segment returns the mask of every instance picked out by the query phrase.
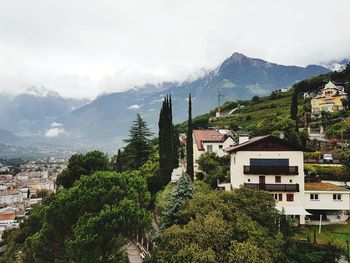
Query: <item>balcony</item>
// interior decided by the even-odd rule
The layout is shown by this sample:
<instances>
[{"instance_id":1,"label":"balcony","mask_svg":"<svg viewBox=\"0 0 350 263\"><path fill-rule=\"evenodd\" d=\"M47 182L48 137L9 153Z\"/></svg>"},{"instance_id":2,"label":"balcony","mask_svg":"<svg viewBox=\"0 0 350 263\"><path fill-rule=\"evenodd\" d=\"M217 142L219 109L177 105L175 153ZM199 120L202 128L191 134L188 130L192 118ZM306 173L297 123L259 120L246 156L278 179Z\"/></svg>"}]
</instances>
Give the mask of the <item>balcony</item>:
<instances>
[{"instance_id":1,"label":"balcony","mask_svg":"<svg viewBox=\"0 0 350 263\"><path fill-rule=\"evenodd\" d=\"M259 175L298 175L298 166L244 166L244 174Z\"/></svg>"},{"instance_id":2,"label":"balcony","mask_svg":"<svg viewBox=\"0 0 350 263\"><path fill-rule=\"evenodd\" d=\"M262 190L276 192L299 192L299 184L264 184L248 183L244 183L244 186L251 189Z\"/></svg>"}]
</instances>

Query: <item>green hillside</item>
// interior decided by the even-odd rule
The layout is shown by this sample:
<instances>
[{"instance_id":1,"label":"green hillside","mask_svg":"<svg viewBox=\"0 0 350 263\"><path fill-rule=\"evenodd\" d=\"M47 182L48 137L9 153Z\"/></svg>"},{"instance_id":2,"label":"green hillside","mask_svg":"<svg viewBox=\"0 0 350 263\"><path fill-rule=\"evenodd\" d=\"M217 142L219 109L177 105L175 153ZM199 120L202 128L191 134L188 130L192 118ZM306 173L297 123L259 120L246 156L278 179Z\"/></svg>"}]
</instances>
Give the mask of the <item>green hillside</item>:
<instances>
[{"instance_id":1,"label":"green hillside","mask_svg":"<svg viewBox=\"0 0 350 263\"><path fill-rule=\"evenodd\" d=\"M334 113L324 113L322 119L312 120L310 116L311 107L310 100L303 97L304 92L317 91L330 79L344 86L348 95L350 92L350 63L346 69L341 72L333 72L321 75L296 83L289 91L285 92L272 93L270 96L260 97L255 96L250 100L231 102L226 102L222 107L222 118L215 118L216 109L206 114L198 116L193 120L194 128L210 128L208 127L227 128L238 133L248 133L253 136L275 133L276 135L281 132L287 134L287 139L293 141L297 138L303 145L306 141L306 132L305 128L309 125L313 127L321 125L325 128L327 137L339 137L350 138L350 113L349 109L350 103L349 99L347 109ZM186 122L176 125L180 132L185 132L187 123ZM233 112L230 112L234 109L238 109ZM302 132L295 133L298 130ZM342 134L339 133L342 129Z\"/></svg>"},{"instance_id":2,"label":"green hillside","mask_svg":"<svg viewBox=\"0 0 350 263\"><path fill-rule=\"evenodd\" d=\"M269 96L256 98L255 96L252 100L233 102L226 102L221 109L223 117L219 118L215 118L216 109L212 110L210 113L198 116L194 118L193 123L195 128L206 128L211 127L228 128L234 131L241 132L249 132L253 135L257 135L261 134L260 129L267 124L271 123L271 121L279 121L283 119L289 118L292 98L294 90L292 89L289 91L284 93L280 92ZM184 132L187 124L187 121L177 126L181 132ZM299 108L302 109L305 100L299 100ZM230 115L227 114L235 108L239 108Z\"/></svg>"}]
</instances>

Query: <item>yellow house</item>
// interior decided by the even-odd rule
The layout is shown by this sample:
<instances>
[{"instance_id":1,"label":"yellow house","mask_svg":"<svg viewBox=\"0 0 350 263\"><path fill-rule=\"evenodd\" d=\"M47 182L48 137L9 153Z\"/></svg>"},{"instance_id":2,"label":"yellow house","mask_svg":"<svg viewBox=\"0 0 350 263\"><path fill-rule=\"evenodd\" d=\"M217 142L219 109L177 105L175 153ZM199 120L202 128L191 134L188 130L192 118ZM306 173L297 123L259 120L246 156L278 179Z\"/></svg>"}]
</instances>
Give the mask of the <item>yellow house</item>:
<instances>
[{"instance_id":1,"label":"yellow house","mask_svg":"<svg viewBox=\"0 0 350 263\"><path fill-rule=\"evenodd\" d=\"M331 81L329 81L321 91L321 92L311 99L311 111L316 114L320 113L323 111L332 112L336 112L341 110L344 109L343 102L347 98L347 94L344 91L344 87L338 86L337 86Z\"/></svg>"}]
</instances>

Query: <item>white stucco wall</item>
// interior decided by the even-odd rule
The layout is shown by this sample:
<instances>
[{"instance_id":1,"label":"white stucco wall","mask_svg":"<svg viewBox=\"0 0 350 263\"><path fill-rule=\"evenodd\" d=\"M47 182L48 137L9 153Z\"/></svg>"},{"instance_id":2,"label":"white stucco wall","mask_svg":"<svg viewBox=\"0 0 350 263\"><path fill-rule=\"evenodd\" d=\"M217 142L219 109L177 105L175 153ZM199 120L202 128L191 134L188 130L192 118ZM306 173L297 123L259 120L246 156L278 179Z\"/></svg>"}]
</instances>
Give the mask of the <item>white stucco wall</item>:
<instances>
[{"instance_id":1,"label":"white stucco wall","mask_svg":"<svg viewBox=\"0 0 350 263\"><path fill-rule=\"evenodd\" d=\"M207 147L208 145L212 145L212 152L216 153L219 157L222 157L228 154L223 150L233 145L234 145L234 140L230 137L229 137L223 142L203 142L204 150L200 151L198 150L197 145L195 141L195 139L193 136L193 149L194 163L194 167L195 171L198 171L198 166L197 162L196 162L201 155L207 152ZM221 145L223 146L221 150L219 147Z\"/></svg>"},{"instance_id":2,"label":"white stucco wall","mask_svg":"<svg viewBox=\"0 0 350 263\"><path fill-rule=\"evenodd\" d=\"M298 175L281 175L281 183L275 183L275 175L265 175L265 184L299 184L299 188L300 192L271 192L272 194L277 193L282 193L283 201L277 201L277 207L296 206L303 206L304 200L304 184L303 151L239 151L236 153L231 154L231 169L230 173L232 188L238 188L246 183L259 183L259 175L248 175L244 174L243 166L250 166L250 158L277 159L289 159L289 166L298 166ZM286 194L294 193L294 201L288 203Z\"/></svg>"},{"instance_id":3,"label":"white stucco wall","mask_svg":"<svg viewBox=\"0 0 350 263\"><path fill-rule=\"evenodd\" d=\"M304 205L305 209L326 210L349 210L350 208L350 191L310 191L306 190L304 193ZM341 194L342 200L333 200L333 194ZM310 194L318 194L319 198L318 200L311 200L310 198Z\"/></svg>"}]
</instances>

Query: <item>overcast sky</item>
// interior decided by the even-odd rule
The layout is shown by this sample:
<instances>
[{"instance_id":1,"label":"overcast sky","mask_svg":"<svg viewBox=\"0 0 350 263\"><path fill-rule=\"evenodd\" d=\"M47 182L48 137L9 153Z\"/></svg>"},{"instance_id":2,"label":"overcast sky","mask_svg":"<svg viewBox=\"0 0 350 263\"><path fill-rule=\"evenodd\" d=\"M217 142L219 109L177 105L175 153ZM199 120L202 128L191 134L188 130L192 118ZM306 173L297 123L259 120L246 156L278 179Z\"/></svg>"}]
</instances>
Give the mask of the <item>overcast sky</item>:
<instances>
[{"instance_id":1,"label":"overcast sky","mask_svg":"<svg viewBox=\"0 0 350 263\"><path fill-rule=\"evenodd\" d=\"M284 64L304 65L349 57L350 53L350 34L347 28L350 24L350 0L344 0L258 0L254 1L212 0L66 0L0 0L0 92L19 93L31 86L45 87L57 91L65 97L93 97L101 93L124 90L148 82L155 82L165 80L183 80L189 76L198 74L203 68L208 69L214 68L234 52L240 52L252 57L258 57L269 61Z\"/></svg>"}]
</instances>

